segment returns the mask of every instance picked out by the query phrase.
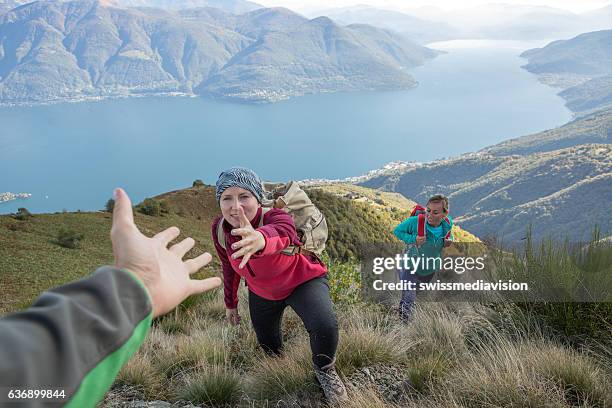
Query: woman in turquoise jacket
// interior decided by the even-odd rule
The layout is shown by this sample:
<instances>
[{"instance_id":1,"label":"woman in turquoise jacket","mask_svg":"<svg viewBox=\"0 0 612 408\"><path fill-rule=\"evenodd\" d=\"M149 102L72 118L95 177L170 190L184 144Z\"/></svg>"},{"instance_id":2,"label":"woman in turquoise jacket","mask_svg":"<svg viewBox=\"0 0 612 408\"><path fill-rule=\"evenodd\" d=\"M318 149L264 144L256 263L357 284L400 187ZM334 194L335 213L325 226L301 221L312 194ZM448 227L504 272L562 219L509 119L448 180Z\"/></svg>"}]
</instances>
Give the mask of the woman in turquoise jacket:
<instances>
[{"instance_id":1,"label":"woman in turquoise jacket","mask_svg":"<svg viewBox=\"0 0 612 408\"><path fill-rule=\"evenodd\" d=\"M449 210L448 199L442 195L434 195L428 201L425 213L420 222L419 215L413 215L398 225L394 231L396 237L407 244L406 254L411 258L422 258L422 260L414 270L411 268L399 270L399 279L404 282L413 282L417 286L416 290L403 289L399 310L400 316L404 321L409 318L414 302L419 283L431 281L441 262L424 262L429 258L440 258L443 247L448 247L453 240L452 231L452 220L449 216ZM423 224L421 228L423 235L419 235L419 222Z\"/></svg>"}]
</instances>

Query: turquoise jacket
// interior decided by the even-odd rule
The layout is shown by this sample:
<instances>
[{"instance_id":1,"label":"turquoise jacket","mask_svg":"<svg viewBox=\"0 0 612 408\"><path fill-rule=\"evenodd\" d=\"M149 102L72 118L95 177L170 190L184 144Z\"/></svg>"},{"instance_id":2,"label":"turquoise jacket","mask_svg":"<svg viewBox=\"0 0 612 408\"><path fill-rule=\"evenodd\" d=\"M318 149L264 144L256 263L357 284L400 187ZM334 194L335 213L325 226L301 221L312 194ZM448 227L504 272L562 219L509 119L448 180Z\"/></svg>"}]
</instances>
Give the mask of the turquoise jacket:
<instances>
[{"instance_id":1,"label":"turquoise jacket","mask_svg":"<svg viewBox=\"0 0 612 408\"><path fill-rule=\"evenodd\" d=\"M444 244L444 238L436 239L431 229L432 228L426 220L425 225L426 243L418 247L415 245L418 231L418 216L414 215L401 223L394 229L394 235L402 241L408 244L406 253L411 257L419 257L436 258L440 257ZM428 265L424 265L416 269L416 274L423 276L430 275L440 268L436 268L432 261ZM442 237L446 236L452 229L453 222L451 216L448 217L449 223L443 220L441 224L443 232ZM454 240L452 233L449 240Z\"/></svg>"}]
</instances>

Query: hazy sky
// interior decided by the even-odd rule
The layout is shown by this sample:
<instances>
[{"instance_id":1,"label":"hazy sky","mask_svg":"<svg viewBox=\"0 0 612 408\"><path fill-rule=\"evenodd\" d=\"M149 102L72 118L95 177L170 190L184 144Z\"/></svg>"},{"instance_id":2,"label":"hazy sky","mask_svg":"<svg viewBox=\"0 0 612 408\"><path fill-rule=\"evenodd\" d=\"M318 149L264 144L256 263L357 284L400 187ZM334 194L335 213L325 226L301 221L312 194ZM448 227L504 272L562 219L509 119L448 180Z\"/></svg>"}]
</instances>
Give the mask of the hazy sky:
<instances>
[{"instance_id":1,"label":"hazy sky","mask_svg":"<svg viewBox=\"0 0 612 408\"><path fill-rule=\"evenodd\" d=\"M280 6L286 7L298 11L308 11L319 8L342 7L360 4L365 4L383 8L402 9L406 10L423 6L433 6L448 10L471 7L491 3L542 5L569 10L578 13L602 7L612 3L610 0L496 0L451 0L338 0L331 2L328 0L254 0L254 1L267 7Z\"/></svg>"}]
</instances>

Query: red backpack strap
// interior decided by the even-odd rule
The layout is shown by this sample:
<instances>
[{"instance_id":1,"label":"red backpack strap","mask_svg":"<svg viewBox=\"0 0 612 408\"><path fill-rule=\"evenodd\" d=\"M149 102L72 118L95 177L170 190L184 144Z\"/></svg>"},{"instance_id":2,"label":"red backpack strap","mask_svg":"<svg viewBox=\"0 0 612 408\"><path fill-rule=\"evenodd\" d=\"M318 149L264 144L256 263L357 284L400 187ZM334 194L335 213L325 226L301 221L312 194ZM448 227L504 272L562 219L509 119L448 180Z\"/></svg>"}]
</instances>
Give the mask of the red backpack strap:
<instances>
[{"instance_id":1,"label":"red backpack strap","mask_svg":"<svg viewBox=\"0 0 612 408\"><path fill-rule=\"evenodd\" d=\"M425 221L426 215L425 213L421 213L419 214L418 215L418 228L417 235L422 237L425 236Z\"/></svg>"},{"instance_id":2,"label":"red backpack strap","mask_svg":"<svg viewBox=\"0 0 612 408\"><path fill-rule=\"evenodd\" d=\"M410 216L414 216L419 214L423 212L426 212L426 208L418 204L416 204L414 208L412 210L410 214Z\"/></svg>"}]
</instances>

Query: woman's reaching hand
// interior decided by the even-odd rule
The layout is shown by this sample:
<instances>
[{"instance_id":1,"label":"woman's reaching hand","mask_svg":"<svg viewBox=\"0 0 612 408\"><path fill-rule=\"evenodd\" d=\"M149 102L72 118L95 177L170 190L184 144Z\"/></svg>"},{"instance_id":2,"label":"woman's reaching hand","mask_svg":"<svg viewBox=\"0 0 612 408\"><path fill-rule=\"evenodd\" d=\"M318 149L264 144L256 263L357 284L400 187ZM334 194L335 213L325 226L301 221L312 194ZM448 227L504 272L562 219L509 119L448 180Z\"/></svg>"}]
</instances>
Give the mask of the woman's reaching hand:
<instances>
[{"instance_id":1,"label":"woman's reaching hand","mask_svg":"<svg viewBox=\"0 0 612 408\"><path fill-rule=\"evenodd\" d=\"M239 235L242 237L240 241L232 244L232 249L237 252L232 253L232 258L235 259L242 257L242 260L239 266L240 270L245 266L252 255L261 250L264 249L266 242L262 233L254 229L246 216L242 207L239 207L240 224L240 228L233 229L231 232L232 235Z\"/></svg>"}]
</instances>

